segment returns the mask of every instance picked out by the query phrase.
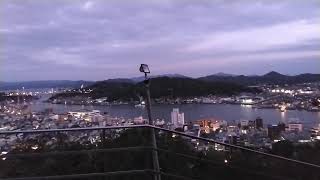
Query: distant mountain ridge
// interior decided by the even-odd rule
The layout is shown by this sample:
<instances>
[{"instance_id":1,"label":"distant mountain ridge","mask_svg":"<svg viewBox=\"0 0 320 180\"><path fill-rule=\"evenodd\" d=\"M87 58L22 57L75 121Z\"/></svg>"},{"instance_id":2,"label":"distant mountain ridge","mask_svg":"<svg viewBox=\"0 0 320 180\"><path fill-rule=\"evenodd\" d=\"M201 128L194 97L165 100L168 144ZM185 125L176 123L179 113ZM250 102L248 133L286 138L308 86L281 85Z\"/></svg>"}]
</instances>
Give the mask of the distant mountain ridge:
<instances>
[{"instance_id":1,"label":"distant mountain ridge","mask_svg":"<svg viewBox=\"0 0 320 180\"><path fill-rule=\"evenodd\" d=\"M292 76L288 75L284 75L280 73L273 71L270 72L260 76L247 76L243 75L231 76L227 76L211 75L203 77L197 79L209 82L226 82L235 83L243 85L248 85L267 84L280 84L278 85L285 84L308 83L313 82L320 82L320 74L312 74L308 73L297 75Z\"/></svg>"},{"instance_id":2,"label":"distant mountain ridge","mask_svg":"<svg viewBox=\"0 0 320 180\"><path fill-rule=\"evenodd\" d=\"M180 74L165 74L161 75L153 75L149 76L149 78L153 78L164 77L168 77L183 78L190 78L192 77L188 77ZM133 82L140 82L144 80L146 78L143 76L138 77L130 78Z\"/></svg>"},{"instance_id":3,"label":"distant mountain ridge","mask_svg":"<svg viewBox=\"0 0 320 180\"><path fill-rule=\"evenodd\" d=\"M234 83L244 85L270 84L288 84L301 83L320 82L320 74L316 74L306 73L303 74L290 76L291 75L284 75L275 71L270 72L260 76L258 75L250 76L229 74L221 72L214 74L202 77L196 78L192 78L179 74L174 74L154 75L148 76L151 78L165 77L178 78L187 78L200 80L208 82L223 82ZM95 81L86 81L78 80L80 81L62 80L51 80L47 81L36 81L14 82L0 82L0 90L11 90L22 89L23 86L25 89L34 88L63 88L67 87L71 88L75 88L79 87L83 84L85 86L89 86L95 83ZM138 83L144 81L144 76L139 77L129 78L122 78L108 79L109 82L113 82ZM97 81L98 82L102 81Z\"/></svg>"},{"instance_id":4,"label":"distant mountain ridge","mask_svg":"<svg viewBox=\"0 0 320 180\"><path fill-rule=\"evenodd\" d=\"M281 77L286 76L282 74L275 71L270 71L272 72L267 73L264 75L262 76L266 76L265 77L267 76L272 77Z\"/></svg>"},{"instance_id":5,"label":"distant mountain ridge","mask_svg":"<svg viewBox=\"0 0 320 180\"><path fill-rule=\"evenodd\" d=\"M87 86L92 84L96 82L92 81L86 81L78 80L80 81L62 80L49 80L45 81L34 81L14 82L0 82L0 90L11 90L22 89L23 87L26 89L31 89L50 88L74 88L81 87L81 85Z\"/></svg>"},{"instance_id":6,"label":"distant mountain ridge","mask_svg":"<svg viewBox=\"0 0 320 180\"><path fill-rule=\"evenodd\" d=\"M212 75L218 76L227 77L233 77L238 75L231 74L220 72Z\"/></svg>"}]
</instances>

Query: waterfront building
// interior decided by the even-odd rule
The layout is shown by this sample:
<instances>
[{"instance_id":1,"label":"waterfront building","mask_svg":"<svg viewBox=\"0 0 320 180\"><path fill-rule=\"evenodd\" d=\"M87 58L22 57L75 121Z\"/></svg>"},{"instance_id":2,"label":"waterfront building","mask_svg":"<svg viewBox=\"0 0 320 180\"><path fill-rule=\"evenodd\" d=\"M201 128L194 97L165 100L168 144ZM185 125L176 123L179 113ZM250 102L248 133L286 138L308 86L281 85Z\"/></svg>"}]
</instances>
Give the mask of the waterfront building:
<instances>
[{"instance_id":1,"label":"waterfront building","mask_svg":"<svg viewBox=\"0 0 320 180\"><path fill-rule=\"evenodd\" d=\"M92 121L95 122L100 121L104 118L103 117L100 112L99 110L91 110L93 111L87 110L83 110L79 111L72 111L68 112L68 116L69 115L75 118L79 119L83 119L87 121L92 122Z\"/></svg>"},{"instance_id":2,"label":"waterfront building","mask_svg":"<svg viewBox=\"0 0 320 180\"><path fill-rule=\"evenodd\" d=\"M208 118L206 119L201 119L194 122L196 124L200 125L201 129L207 132L211 131L215 131L220 128L221 125L222 127L223 121L212 118Z\"/></svg>"},{"instance_id":3,"label":"waterfront building","mask_svg":"<svg viewBox=\"0 0 320 180\"><path fill-rule=\"evenodd\" d=\"M268 137L272 140L278 140L281 134L281 132L285 131L285 124L281 123L277 125L269 125L268 128L268 132L267 130Z\"/></svg>"},{"instance_id":4,"label":"waterfront building","mask_svg":"<svg viewBox=\"0 0 320 180\"><path fill-rule=\"evenodd\" d=\"M302 132L303 128L303 127L302 123L298 122L291 122L289 123L288 124L288 128L285 130L289 131L293 131Z\"/></svg>"},{"instance_id":5,"label":"waterfront building","mask_svg":"<svg viewBox=\"0 0 320 180\"><path fill-rule=\"evenodd\" d=\"M137 117L136 116L133 120L133 123L136 124L145 124L147 121L147 119L145 119L141 116Z\"/></svg>"},{"instance_id":6,"label":"waterfront building","mask_svg":"<svg viewBox=\"0 0 320 180\"><path fill-rule=\"evenodd\" d=\"M173 108L173 111L171 113L171 122L173 126L173 128L176 128L181 127L185 124L184 117L184 113L180 113L178 108Z\"/></svg>"},{"instance_id":7,"label":"waterfront building","mask_svg":"<svg viewBox=\"0 0 320 180\"><path fill-rule=\"evenodd\" d=\"M227 125L227 131L228 135L232 134L236 134L239 130L239 128L238 127L233 125L229 125L228 127Z\"/></svg>"},{"instance_id":8,"label":"waterfront building","mask_svg":"<svg viewBox=\"0 0 320 180\"><path fill-rule=\"evenodd\" d=\"M93 111L87 110L82 110L80 111L72 111L68 112L68 115L71 115L75 117L80 118L84 116L88 116L101 115L100 111L98 110L91 110Z\"/></svg>"},{"instance_id":9,"label":"waterfront building","mask_svg":"<svg viewBox=\"0 0 320 180\"><path fill-rule=\"evenodd\" d=\"M254 121L255 127L257 129L262 129L263 127L263 119L259 117Z\"/></svg>"},{"instance_id":10,"label":"waterfront building","mask_svg":"<svg viewBox=\"0 0 320 180\"><path fill-rule=\"evenodd\" d=\"M249 125L249 120L240 120L240 123L241 127L245 127Z\"/></svg>"},{"instance_id":11,"label":"waterfront building","mask_svg":"<svg viewBox=\"0 0 320 180\"><path fill-rule=\"evenodd\" d=\"M234 134L233 134L231 135L230 135L226 137L226 141L225 142L230 144L239 145L240 140L239 136L238 136Z\"/></svg>"},{"instance_id":12,"label":"waterfront building","mask_svg":"<svg viewBox=\"0 0 320 180\"><path fill-rule=\"evenodd\" d=\"M311 137L312 140L320 140L320 124L317 125L317 126L310 129Z\"/></svg>"}]
</instances>

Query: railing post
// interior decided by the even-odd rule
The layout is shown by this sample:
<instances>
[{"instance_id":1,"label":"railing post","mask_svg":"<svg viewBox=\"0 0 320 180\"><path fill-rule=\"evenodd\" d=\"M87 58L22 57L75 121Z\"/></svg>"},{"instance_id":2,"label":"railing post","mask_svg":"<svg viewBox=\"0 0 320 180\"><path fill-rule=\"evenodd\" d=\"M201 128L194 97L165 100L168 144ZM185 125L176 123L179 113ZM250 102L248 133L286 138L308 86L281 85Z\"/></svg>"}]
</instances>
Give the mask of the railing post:
<instances>
[{"instance_id":1,"label":"railing post","mask_svg":"<svg viewBox=\"0 0 320 180\"><path fill-rule=\"evenodd\" d=\"M57 140L57 144L58 150L61 150L62 145L60 144L62 144L60 134L59 132L55 132L54 134L55 134Z\"/></svg>"},{"instance_id":2,"label":"railing post","mask_svg":"<svg viewBox=\"0 0 320 180\"><path fill-rule=\"evenodd\" d=\"M101 136L100 139L101 137L102 148L105 149L106 147L106 139L105 141L106 131L105 133L106 129L102 129L102 132L100 136ZM107 172L106 171L106 152L103 152L103 173ZM103 179L106 180L110 179L109 178L105 176Z\"/></svg>"},{"instance_id":3,"label":"railing post","mask_svg":"<svg viewBox=\"0 0 320 180\"><path fill-rule=\"evenodd\" d=\"M106 132L105 134L106 129L102 129L101 140L102 146L104 149L106 144L105 140Z\"/></svg>"},{"instance_id":4,"label":"railing post","mask_svg":"<svg viewBox=\"0 0 320 180\"><path fill-rule=\"evenodd\" d=\"M155 134L154 128L151 128L151 136L152 148L153 148L152 152L153 166L154 170L157 174L154 175L154 180L161 180L160 170L158 157L157 146ZM152 127L153 123L151 113L151 100L150 96L149 83L145 83L146 87L147 99L147 105L148 121L149 125L151 125Z\"/></svg>"}]
</instances>

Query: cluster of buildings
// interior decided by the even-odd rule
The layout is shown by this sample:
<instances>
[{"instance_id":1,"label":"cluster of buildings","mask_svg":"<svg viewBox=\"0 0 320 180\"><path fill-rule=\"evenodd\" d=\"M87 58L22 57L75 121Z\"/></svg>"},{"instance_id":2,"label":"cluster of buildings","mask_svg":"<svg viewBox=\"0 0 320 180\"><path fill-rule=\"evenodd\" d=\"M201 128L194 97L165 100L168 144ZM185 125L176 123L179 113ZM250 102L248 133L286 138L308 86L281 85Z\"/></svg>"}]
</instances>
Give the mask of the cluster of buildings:
<instances>
[{"instance_id":1,"label":"cluster of buildings","mask_svg":"<svg viewBox=\"0 0 320 180\"><path fill-rule=\"evenodd\" d=\"M254 120L239 120L231 122L228 122L224 120L219 120L211 118L208 118L197 120L191 123L184 123L184 113L180 113L178 109L174 109L171 113L171 123L169 128L181 131L191 135L205 137L221 142L229 143L241 146L244 146L262 150L263 149L271 149L273 143L283 140L289 140L295 143L306 143L315 141L320 140L320 125L309 130L304 129L303 124L297 119L290 119L288 123L280 123L276 125L266 125L263 123L263 119L258 117ZM195 144L199 148L209 148L206 144L199 145L199 141ZM219 149L222 147L216 147Z\"/></svg>"},{"instance_id":2,"label":"cluster of buildings","mask_svg":"<svg viewBox=\"0 0 320 180\"><path fill-rule=\"evenodd\" d=\"M200 104L234 104L249 105L250 107L259 109L266 108L279 109L280 111L295 110L302 110L320 112L320 83L304 83L306 84L282 85L283 86L275 85L260 85L256 87L262 90L262 93L257 94L245 93L235 96L228 96L210 95L202 97L192 97L178 98L168 97L153 99L154 103L161 104L191 104L195 103ZM93 98L85 96L66 97L62 96L49 101L52 103L59 104L82 105L118 105L131 104L136 106L134 107L144 107L143 100L131 102L123 101L110 101L107 97ZM59 92L76 93L85 94L93 91L90 89L79 88L81 89L67 89L59 91L53 89L42 92L28 92L24 90L20 91L11 92L7 92L7 96L18 97L18 95L39 96L43 94L53 94ZM14 102L20 101L16 97L11 100Z\"/></svg>"},{"instance_id":3,"label":"cluster of buildings","mask_svg":"<svg viewBox=\"0 0 320 180\"><path fill-rule=\"evenodd\" d=\"M265 94L270 97L268 100L258 105L258 107L265 107L278 108L283 111L288 110L299 110L316 111L320 111L320 83L305 83L303 84L286 85L280 86L279 85L273 86L266 86L262 87Z\"/></svg>"},{"instance_id":4,"label":"cluster of buildings","mask_svg":"<svg viewBox=\"0 0 320 180\"><path fill-rule=\"evenodd\" d=\"M303 124L296 119L288 122L287 124L281 123L274 125L265 125L260 117L253 120L240 120L229 122L211 118L202 119L187 123L185 120L185 114L177 108L173 108L171 115L171 121L167 122L163 119L154 121L154 125L183 132L190 135L206 137L217 141L222 142L259 149L271 149L273 143L283 140L288 140L299 143L311 142L316 140L320 140L320 126L307 131L303 128ZM71 111L61 114L56 114L50 108L42 112L32 112L27 105L0 105L0 131L51 129L73 128L92 127L119 126L127 125L146 124L149 121L141 116L130 119L112 117L107 113L96 110L87 110ZM89 133L85 132L76 134L70 135L69 140L82 142L89 141L94 142L99 140L99 133L95 132ZM19 138L11 135L9 138L0 138L0 148L8 147L12 147ZM207 144L202 144L195 140L190 141L199 149L208 148ZM216 150L223 150L223 147L217 145Z\"/></svg>"},{"instance_id":5,"label":"cluster of buildings","mask_svg":"<svg viewBox=\"0 0 320 180\"><path fill-rule=\"evenodd\" d=\"M236 104L249 105L253 108L260 108L258 109L266 108L279 109L280 111L293 110L300 110L313 111L320 112L320 83L304 83L306 84L282 85L284 86L274 85L266 85L254 86L257 88L261 89L262 93L259 94L245 93L235 96L223 96L211 95L203 97L197 97L181 98L169 99L163 98L155 99L156 103L163 104L190 104L194 103L207 104Z\"/></svg>"},{"instance_id":6,"label":"cluster of buildings","mask_svg":"<svg viewBox=\"0 0 320 180\"><path fill-rule=\"evenodd\" d=\"M27 105L0 105L0 131L36 130L47 129L57 129L78 128L95 127L118 126L139 124L143 124L147 123L147 119L143 118L142 116L131 119L113 117L105 113L98 110L86 110L72 111L61 114L57 114L52 111L52 109L46 109L42 112L32 112ZM56 145L58 140L56 134L44 133L27 134L29 136L22 136L14 134L12 135L2 135L0 139L0 151L7 152L17 147L21 148L27 146L22 142L32 142L36 139L41 139L41 141L46 142L46 146ZM96 131L78 131L70 133L64 135L63 140L66 142L77 142L82 144L93 143L101 140L100 136L102 132ZM164 124L164 120L157 120L156 124L160 125ZM113 133L120 135L118 130ZM34 149L38 147L30 147Z\"/></svg>"}]
</instances>

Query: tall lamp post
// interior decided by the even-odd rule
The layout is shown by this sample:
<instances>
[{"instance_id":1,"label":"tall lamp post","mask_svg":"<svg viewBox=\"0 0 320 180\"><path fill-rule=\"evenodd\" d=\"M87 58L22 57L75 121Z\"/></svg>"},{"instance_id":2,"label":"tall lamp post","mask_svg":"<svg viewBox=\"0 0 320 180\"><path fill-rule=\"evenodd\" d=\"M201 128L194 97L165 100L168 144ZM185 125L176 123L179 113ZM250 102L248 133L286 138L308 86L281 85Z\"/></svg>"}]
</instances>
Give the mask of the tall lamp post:
<instances>
[{"instance_id":1,"label":"tall lamp post","mask_svg":"<svg viewBox=\"0 0 320 180\"><path fill-rule=\"evenodd\" d=\"M151 73L147 64L141 64L140 69L139 67L140 72L144 73L145 77L144 84L145 84L146 92L147 107L148 119L148 123L149 125L153 125L152 117L151 112L151 107L150 88L150 80L147 75L147 74ZM154 175L154 180L161 180L159 163L158 156L156 140L155 136L155 132L153 128L151 128L151 139L153 148L152 152L153 166L154 169L157 174Z\"/></svg>"}]
</instances>

